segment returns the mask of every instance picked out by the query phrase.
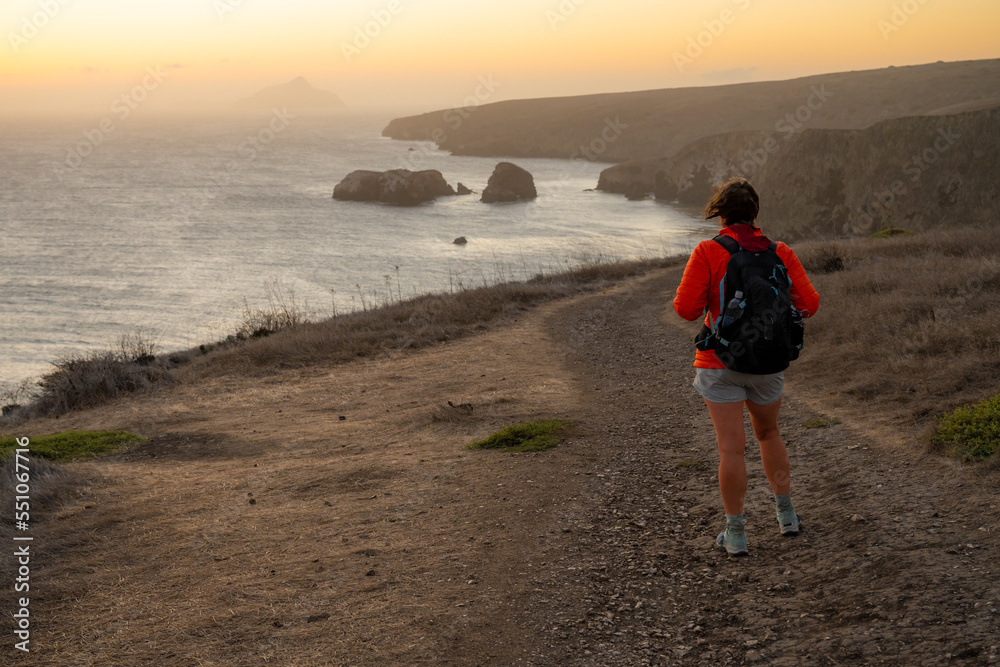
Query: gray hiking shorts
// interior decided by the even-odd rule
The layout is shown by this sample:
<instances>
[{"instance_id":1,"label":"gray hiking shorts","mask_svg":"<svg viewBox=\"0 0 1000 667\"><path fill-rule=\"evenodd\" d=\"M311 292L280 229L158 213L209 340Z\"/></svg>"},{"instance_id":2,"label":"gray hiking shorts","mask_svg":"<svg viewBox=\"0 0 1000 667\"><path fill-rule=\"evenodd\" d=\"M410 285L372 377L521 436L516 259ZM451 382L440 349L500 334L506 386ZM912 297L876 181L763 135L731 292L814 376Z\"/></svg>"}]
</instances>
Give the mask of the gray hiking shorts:
<instances>
[{"instance_id":1,"label":"gray hiking shorts","mask_svg":"<svg viewBox=\"0 0 1000 667\"><path fill-rule=\"evenodd\" d=\"M741 373L728 369L713 369L695 368L694 388L705 400L715 403L725 403L749 401L759 405L770 405L782 397L784 381L784 372L765 375L756 375Z\"/></svg>"}]
</instances>

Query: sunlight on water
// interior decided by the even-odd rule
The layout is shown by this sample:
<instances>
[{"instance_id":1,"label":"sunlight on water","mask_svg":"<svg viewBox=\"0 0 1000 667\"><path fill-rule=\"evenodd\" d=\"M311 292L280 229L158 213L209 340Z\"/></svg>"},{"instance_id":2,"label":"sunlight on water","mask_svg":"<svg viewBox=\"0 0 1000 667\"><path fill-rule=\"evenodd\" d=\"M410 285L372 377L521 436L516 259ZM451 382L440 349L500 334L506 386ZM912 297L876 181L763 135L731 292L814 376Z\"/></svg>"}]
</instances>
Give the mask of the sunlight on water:
<instances>
[{"instance_id":1,"label":"sunlight on water","mask_svg":"<svg viewBox=\"0 0 1000 667\"><path fill-rule=\"evenodd\" d=\"M409 296L558 271L588 258L613 259L685 253L715 226L654 201L628 202L620 196L584 191L595 186L603 164L543 159L514 159L534 175L540 198L528 204L484 205L474 196L449 198L415 208L333 201L332 187L352 169L439 169L451 185L461 181L479 193L499 159L449 156L426 143L393 141L379 136L388 119L296 118L276 132L261 134L269 118L241 118L135 121L96 141L94 120L5 123L0 131L0 172L7 187L0 194L0 300L3 353L0 363L0 389L47 370L50 359L111 346L121 334L140 328L153 332L162 350L189 348L230 334L242 303L263 304L266 285L277 283L320 315L349 310L399 294ZM459 235L470 240L464 247L451 243Z\"/></svg>"}]
</instances>

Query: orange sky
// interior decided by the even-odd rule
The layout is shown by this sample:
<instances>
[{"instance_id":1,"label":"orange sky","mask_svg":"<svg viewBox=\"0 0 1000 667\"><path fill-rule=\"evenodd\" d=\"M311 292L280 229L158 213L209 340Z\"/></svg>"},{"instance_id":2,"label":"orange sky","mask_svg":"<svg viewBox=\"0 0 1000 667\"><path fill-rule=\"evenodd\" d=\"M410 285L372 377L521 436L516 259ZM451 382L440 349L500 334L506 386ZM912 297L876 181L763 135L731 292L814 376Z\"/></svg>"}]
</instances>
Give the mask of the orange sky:
<instances>
[{"instance_id":1,"label":"orange sky","mask_svg":"<svg viewBox=\"0 0 1000 667\"><path fill-rule=\"evenodd\" d=\"M315 86L335 92L354 108L381 106L417 109L458 105L477 88L479 77L491 77L500 84L490 100L778 79L817 73L920 63L1000 57L1000 4L994 0L809 0L741 0L640 2L633 0L392 0L325 2L310 0L9 0L0 11L5 40L0 47L0 111L51 109L87 112L107 107L118 96L149 80L148 68L160 73L144 104L149 109L228 104L265 86L304 76Z\"/></svg>"}]
</instances>

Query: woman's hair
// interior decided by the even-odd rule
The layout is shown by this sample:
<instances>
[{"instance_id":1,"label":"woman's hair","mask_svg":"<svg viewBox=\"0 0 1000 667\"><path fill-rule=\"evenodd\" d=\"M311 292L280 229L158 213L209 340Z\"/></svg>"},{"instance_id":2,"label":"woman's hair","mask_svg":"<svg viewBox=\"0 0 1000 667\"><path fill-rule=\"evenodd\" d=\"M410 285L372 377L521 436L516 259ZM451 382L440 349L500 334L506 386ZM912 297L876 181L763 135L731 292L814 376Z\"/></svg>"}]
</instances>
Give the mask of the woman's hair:
<instances>
[{"instance_id":1,"label":"woman's hair","mask_svg":"<svg viewBox=\"0 0 1000 667\"><path fill-rule=\"evenodd\" d=\"M759 197L753 186L744 178L733 178L719 185L705 209L704 214L706 220L718 217L724 218L727 224L745 223L753 225L759 212Z\"/></svg>"}]
</instances>

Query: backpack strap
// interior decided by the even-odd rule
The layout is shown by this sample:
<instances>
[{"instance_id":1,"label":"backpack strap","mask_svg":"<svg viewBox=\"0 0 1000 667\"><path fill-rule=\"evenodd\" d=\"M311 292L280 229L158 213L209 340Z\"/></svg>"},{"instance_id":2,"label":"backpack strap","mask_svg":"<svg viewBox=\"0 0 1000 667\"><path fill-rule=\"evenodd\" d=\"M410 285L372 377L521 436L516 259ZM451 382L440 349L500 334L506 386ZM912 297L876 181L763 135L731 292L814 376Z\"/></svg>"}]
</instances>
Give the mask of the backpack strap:
<instances>
[{"instance_id":1,"label":"backpack strap","mask_svg":"<svg viewBox=\"0 0 1000 667\"><path fill-rule=\"evenodd\" d=\"M713 238L713 240L722 246L732 255L739 251L741 247L737 241L731 237L725 234L720 234Z\"/></svg>"},{"instance_id":2,"label":"backpack strap","mask_svg":"<svg viewBox=\"0 0 1000 667\"><path fill-rule=\"evenodd\" d=\"M719 326L723 318L725 308L724 295L726 276L724 275L718 286L719 297L719 316L715 321L711 321L708 334L713 337L717 337ZM741 248L738 242L731 237L725 234L720 234L712 239L721 245L732 256L736 254Z\"/></svg>"},{"instance_id":3,"label":"backpack strap","mask_svg":"<svg viewBox=\"0 0 1000 667\"><path fill-rule=\"evenodd\" d=\"M724 234L720 234L713 238L713 240L721 245L732 255L736 253L741 247L737 241L730 236ZM767 249L776 252L777 244L776 242L771 242Z\"/></svg>"}]
</instances>

